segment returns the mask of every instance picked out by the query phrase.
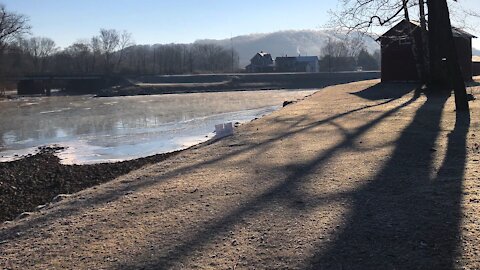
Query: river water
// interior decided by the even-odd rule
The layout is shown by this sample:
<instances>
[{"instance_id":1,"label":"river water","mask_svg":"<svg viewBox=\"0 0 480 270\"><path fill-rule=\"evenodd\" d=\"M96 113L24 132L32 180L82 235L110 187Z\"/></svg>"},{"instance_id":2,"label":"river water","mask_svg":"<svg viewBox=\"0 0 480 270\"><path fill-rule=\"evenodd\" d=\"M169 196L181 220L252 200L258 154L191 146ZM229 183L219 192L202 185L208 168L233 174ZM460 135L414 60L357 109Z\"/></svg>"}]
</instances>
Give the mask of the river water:
<instances>
[{"instance_id":1,"label":"river water","mask_svg":"<svg viewBox=\"0 0 480 270\"><path fill-rule=\"evenodd\" d=\"M313 90L270 90L262 91L204 93L123 97L97 98L89 96L25 97L20 99L0 101L0 162L14 159L34 152L37 147L54 144L66 147L59 155L64 164L88 164L132 159L182 149L212 138L215 125L230 122L245 122L272 112L280 108L283 101L299 99L311 94Z\"/></svg>"}]
</instances>

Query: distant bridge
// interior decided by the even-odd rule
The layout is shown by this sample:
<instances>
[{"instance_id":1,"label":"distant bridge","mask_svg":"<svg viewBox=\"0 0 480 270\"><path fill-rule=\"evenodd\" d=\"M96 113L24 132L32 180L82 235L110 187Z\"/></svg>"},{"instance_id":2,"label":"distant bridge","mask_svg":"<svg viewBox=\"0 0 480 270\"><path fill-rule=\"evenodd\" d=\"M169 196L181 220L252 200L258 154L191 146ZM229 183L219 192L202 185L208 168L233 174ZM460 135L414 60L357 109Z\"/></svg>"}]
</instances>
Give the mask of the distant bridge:
<instances>
[{"instance_id":1,"label":"distant bridge","mask_svg":"<svg viewBox=\"0 0 480 270\"><path fill-rule=\"evenodd\" d=\"M52 89L62 89L70 93L84 94L93 93L102 88L106 87L111 80L110 76L96 75L33 75L31 76L25 76L14 78L9 78L6 80L17 81L17 93L20 95L50 95Z\"/></svg>"},{"instance_id":2,"label":"distant bridge","mask_svg":"<svg viewBox=\"0 0 480 270\"><path fill-rule=\"evenodd\" d=\"M380 71L363 71L361 72L335 72L331 73L327 72L315 73L247 73L213 74L177 75L156 75L134 76L135 80L147 84L155 85L161 90L155 91L149 88L149 91L157 93L174 93L188 91L193 91L196 89L190 88L186 90L180 87L183 84L204 84L230 81L240 85L247 90L249 84L269 83L275 87L325 87L325 86L364 80L378 79L380 76ZM95 74L89 75L61 75L49 74L43 75L24 76L16 78L9 78L8 80L17 82L17 91L19 95L50 95L52 89L60 89L69 94L95 94L100 90L108 88L114 85L119 85L126 82L127 77L100 75ZM179 87L173 88L163 89L164 84L178 84ZM207 89L209 90L228 91L229 89L222 86L217 89ZM205 91L205 86L201 86L199 91Z\"/></svg>"},{"instance_id":3,"label":"distant bridge","mask_svg":"<svg viewBox=\"0 0 480 270\"><path fill-rule=\"evenodd\" d=\"M12 80L18 81L27 80L75 80L102 79L106 76L96 75L79 76L71 75L40 75L38 76L28 76L18 77Z\"/></svg>"}]
</instances>

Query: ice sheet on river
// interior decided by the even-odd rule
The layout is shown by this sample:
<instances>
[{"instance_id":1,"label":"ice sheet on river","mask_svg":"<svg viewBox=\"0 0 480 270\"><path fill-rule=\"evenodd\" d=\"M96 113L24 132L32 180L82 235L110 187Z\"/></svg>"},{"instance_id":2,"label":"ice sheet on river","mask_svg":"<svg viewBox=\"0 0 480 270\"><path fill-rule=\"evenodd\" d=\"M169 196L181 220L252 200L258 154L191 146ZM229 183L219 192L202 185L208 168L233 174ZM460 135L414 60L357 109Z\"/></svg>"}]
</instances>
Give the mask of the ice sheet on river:
<instances>
[{"instance_id":1,"label":"ice sheet on river","mask_svg":"<svg viewBox=\"0 0 480 270\"><path fill-rule=\"evenodd\" d=\"M229 122L244 122L269 113L279 108L284 101L302 98L314 92L310 90L276 90L269 91L213 93L101 98L94 98L90 96L21 98L17 100L0 102L0 111L4 117L0 118L0 161L10 160L17 155L24 155L32 152L38 146L54 144L69 147L60 155L64 163L75 163L80 164L131 159L185 148L211 138L216 125Z\"/></svg>"}]
</instances>

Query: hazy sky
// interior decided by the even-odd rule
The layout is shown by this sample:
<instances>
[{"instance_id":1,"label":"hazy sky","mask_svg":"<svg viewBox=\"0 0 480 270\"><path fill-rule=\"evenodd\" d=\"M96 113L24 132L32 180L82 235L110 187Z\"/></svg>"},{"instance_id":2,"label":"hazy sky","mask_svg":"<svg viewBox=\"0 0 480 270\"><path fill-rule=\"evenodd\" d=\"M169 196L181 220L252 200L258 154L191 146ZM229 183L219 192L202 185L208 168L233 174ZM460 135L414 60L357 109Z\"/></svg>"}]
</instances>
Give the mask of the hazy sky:
<instances>
[{"instance_id":1,"label":"hazy sky","mask_svg":"<svg viewBox=\"0 0 480 270\"><path fill-rule=\"evenodd\" d=\"M0 0L9 10L24 14L30 17L33 35L51 37L61 46L67 46L80 38L89 38L97 34L100 28L114 28L131 32L137 44L170 43L181 43L192 42L198 39L208 38L221 39L244 34L270 32L281 30L320 29L328 20L328 9L336 9L338 0L261 0L243 0L239 1L231 0ZM468 6L480 10L480 0L460 0ZM480 49L480 41L476 40L475 46ZM480 30L475 34L480 35Z\"/></svg>"}]
</instances>

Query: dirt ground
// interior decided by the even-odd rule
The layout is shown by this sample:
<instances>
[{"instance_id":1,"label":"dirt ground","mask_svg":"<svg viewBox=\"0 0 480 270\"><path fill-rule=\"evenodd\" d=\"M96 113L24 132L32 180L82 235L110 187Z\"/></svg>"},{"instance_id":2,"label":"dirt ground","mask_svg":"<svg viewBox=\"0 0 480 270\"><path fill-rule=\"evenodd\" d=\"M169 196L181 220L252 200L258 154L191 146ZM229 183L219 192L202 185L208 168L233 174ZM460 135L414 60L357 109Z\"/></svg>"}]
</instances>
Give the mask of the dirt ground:
<instances>
[{"instance_id":1,"label":"dirt ground","mask_svg":"<svg viewBox=\"0 0 480 270\"><path fill-rule=\"evenodd\" d=\"M471 102L471 117L454 111L454 99L430 98L416 94L414 85L379 85L377 80L328 87L307 99L238 128L235 135L215 143L182 152L166 161L141 168L107 183L88 189L21 220L2 225L0 229L0 268L7 269L433 269L480 269L480 175L479 171L480 101ZM480 97L480 87L474 86L468 90Z\"/></svg>"}]
</instances>

